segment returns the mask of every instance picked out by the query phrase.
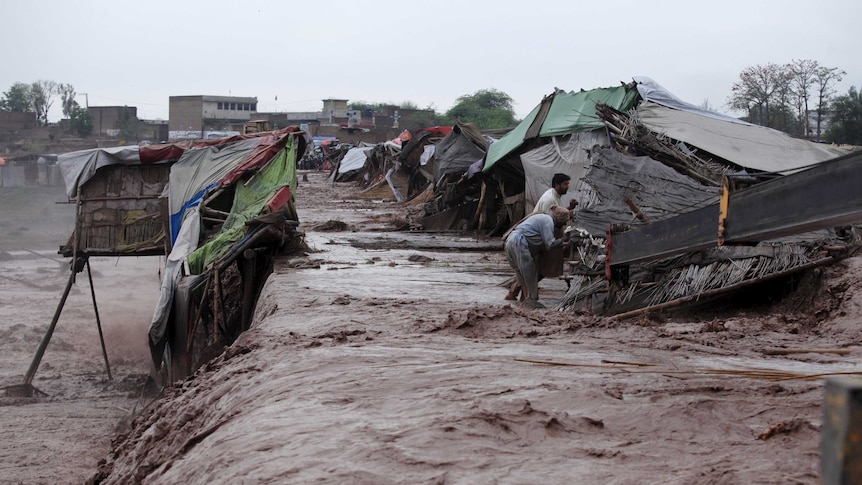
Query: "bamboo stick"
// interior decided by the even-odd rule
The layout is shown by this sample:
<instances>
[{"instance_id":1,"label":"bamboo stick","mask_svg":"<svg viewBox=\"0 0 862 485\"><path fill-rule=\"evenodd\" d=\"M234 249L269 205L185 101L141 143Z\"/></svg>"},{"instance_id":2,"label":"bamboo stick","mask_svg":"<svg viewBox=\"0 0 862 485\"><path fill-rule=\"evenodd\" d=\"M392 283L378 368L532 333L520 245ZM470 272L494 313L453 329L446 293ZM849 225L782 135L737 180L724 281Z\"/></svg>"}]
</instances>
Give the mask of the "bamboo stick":
<instances>
[{"instance_id":1,"label":"bamboo stick","mask_svg":"<svg viewBox=\"0 0 862 485\"><path fill-rule=\"evenodd\" d=\"M823 265L836 260L832 257L826 257L807 264L777 273L765 275L752 279L743 281L729 286L706 291L680 298L664 303L650 306L611 316L610 319L615 320L621 320L651 312L680 306L686 303L702 298L707 298L738 289L784 275L790 272L797 272Z\"/></svg>"}]
</instances>

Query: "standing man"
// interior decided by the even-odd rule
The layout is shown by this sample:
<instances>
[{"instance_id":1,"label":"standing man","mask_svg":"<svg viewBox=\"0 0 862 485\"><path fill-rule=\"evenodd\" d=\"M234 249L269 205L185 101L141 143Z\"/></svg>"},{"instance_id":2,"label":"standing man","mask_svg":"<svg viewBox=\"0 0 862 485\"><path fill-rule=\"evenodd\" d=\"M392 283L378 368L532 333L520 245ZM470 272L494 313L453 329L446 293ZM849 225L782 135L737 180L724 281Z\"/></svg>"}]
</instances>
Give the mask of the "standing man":
<instances>
[{"instance_id":1,"label":"standing man","mask_svg":"<svg viewBox=\"0 0 862 485\"><path fill-rule=\"evenodd\" d=\"M542 304L538 302L538 286L539 272L537 259L542 253L561 246L568 241L563 238L556 238L554 234L556 229L562 228L570 218L571 212L563 207L553 206L549 209L549 214L535 213L529 216L514 228L505 241L505 250L510 266L515 270L517 282L526 292L526 298L521 305L528 308L544 308Z\"/></svg>"},{"instance_id":2,"label":"standing man","mask_svg":"<svg viewBox=\"0 0 862 485\"><path fill-rule=\"evenodd\" d=\"M534 212L548 213L552 205L563 207L561 197L568 192L571 178L569 175L562 173L557 173L552 176L551 186L540 198L535 205ZM569 202L568 209L573 210L577 204L577 200L573 199Z\"/></svg>"}]
</instances>

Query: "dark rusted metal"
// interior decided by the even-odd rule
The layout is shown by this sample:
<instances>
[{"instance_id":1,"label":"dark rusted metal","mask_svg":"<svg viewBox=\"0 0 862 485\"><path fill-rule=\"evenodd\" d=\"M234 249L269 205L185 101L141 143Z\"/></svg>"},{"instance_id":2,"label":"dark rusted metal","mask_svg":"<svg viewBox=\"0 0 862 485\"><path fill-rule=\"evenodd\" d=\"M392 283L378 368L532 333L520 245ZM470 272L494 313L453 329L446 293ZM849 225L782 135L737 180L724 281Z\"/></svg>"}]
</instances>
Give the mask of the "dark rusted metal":
<instances>
[{"instance_id":1,"label":"dark rusted metal","mask_svg":"<svg viewBox=\"0 0 862 485\"><path fill-rule=\"evenodd\" d=\"M809 169L729 193L726 202L726 219L721 220L719 203L671 218L639 226L614 236L613 249L609 254L610 264L615 266L633 264L717 246L722 235L725 243L752 243L815 230L862 222L862 153L853 153L820 164ZM716 234L720 220L723 234Z\"/></svg>"}]
</instances>

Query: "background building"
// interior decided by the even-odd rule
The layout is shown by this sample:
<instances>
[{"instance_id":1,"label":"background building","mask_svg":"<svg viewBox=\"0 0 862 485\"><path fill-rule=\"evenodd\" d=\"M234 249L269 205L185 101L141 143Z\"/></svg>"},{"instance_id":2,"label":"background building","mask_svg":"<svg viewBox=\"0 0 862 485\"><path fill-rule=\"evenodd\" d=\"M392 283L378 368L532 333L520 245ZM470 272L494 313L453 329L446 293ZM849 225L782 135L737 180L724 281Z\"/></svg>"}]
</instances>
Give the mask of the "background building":
<instances>
[{"instance_id":1,"label":"background building","mask_svg":"<svg viewBox=\"0 0 862 485\"><path fill-rule=\"evenodd\" d=\"M97 137L114 136L118 136L121 129L122 125L137 122L137 108L133 106L89 106L87 109L92 119L93 129L92 135Z\"/></svg>"},{"instance_id":2,"label":"background building","mask_svg":"<svg viewBox=\"0 0 862 485\"><path fill-rule=\"evenodd\" d=\"M248 97L196 95L192 96L169 96L169 139L220 137L241 132L243 124L257 117L257 97Z\"/></svg>"}]
</instances>

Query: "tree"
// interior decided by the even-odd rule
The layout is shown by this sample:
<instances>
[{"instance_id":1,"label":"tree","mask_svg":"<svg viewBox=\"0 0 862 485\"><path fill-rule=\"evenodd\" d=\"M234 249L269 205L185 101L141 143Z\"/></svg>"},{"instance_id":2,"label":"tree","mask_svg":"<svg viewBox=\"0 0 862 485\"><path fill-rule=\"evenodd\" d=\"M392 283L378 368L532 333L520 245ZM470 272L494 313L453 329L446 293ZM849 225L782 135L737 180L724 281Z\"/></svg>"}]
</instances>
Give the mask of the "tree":
<instances>
[{"instance_id":1,"label":"tree","mask_svg":"<svg viewBox=\"0 0 862 485\"><path fill-rule=\"evenodd\" d=\"M810 93L814 85L816 73L821 67L817 61L813 60L793 60L790 65L792 77L791 82L793 93L796 97L794 101L795 106L799 120L803 127L803 134L806 138L810 135L809 130L808 117Z\"/></svg>"},{"instance_id":2,"label":"tree","mask_svg":"<svg viewBox=\"0 0 862 485\"><path fill-rule=\"evenodd\" d=\"M61 84L58 85L58 92L61 98L63 115L67 118L71 118L71 113L73 108L79 106L75 99L76 95L75 88L70 84Z\"/></svg>"},{"instance_id":3,"label":"tree","mask_svg":"<svg viewBox=\"0 0 862 485\"><path fill-rule=\"evenodd\" d=\"M20 82L16 82L3 94L3 98L0 102L0 109L15 112L33 112L31 100L31 86Z\"/></svg>"},{"instance_id":4,"label":"tree","mask_svg":"<svg viewBox=\"0 0 862 485\"><path fill-rule=\"evenodd\" d=\"M511 97L503 92L492 88L480 90L471 95L463 95L456 99L456 104L446 112L446 118L456 122L470 122L480 129L494 129L507 128L515 125L514 111L512 105L513 101Z\"/></svg>"},{"instance_id":5,"label":"tree","mask_svg":"<svg viewBox=\"0 0 862 485\"><path fill-rule=\"evenodd\" d=\"M824 136L830 143L862 145L862 97L857 89L851 86L847 95L839 96L832 101L833 124Z\"/></svg>"},{"instance_id":6,"label":"tree","mask_svg":"<svg viewBox=\"0 0 862 485\"><path fill-rule=\"evenodd\" d=\"M697 106L700 108L707 111L716 111L716 107L713 106L710 102L708 98L704 98L703 102L699 105Z\"/></svg>"},{"instance_id":7,"label":"tree","mask_svg":"<svg viewBox=\"0 0 862 485\"><path fill-rule=\"evenodd\" d=\"M817 118L816 139L820 141L822 116L827 112L830 99L834 93L833 84L841 81L846 72L837 68L829 68L821 66L816 71L814 77L814 86L818 101L817 110Z\"/></svg>"},{"instance_id":8,"label":"tree","mask_svg":"<svg viewBox=\"0 0 862 485\"><path fill-rule=\"evenodd\" d=\"M733 84L727 104L733 110L745 112L749 115L749 121L765 126L774 127L783 116L780 107L786 103L788 88L791 77L789 65L781 65L769 63L765 66L756 65L745 68L740 74L740 80Z\"/></svg>"},{"instance_id":9,"label":"tree","mask_svg":"<svg viewBox=\"0 0 862 485\"><path fill-rule=\"evenodd\" d=\"M31 104L40 124L44 125L48 125L48 112L53 103L53 99L54 95L58 94L58 85L55 81L47 80L39 80L31 84Z\"/></svg>"},{"instance_id":10,"label":"tree","mask_svg":"<svg viewBox=\"0 0 862 485\"><path fill-rule=\"evenodd\" d=\"M70 109L69 116L71 126L78 136L84 138L89 137L93 130L93 120L88 110L79 106L76 104Z\"/></svg>"}]
</instances>

